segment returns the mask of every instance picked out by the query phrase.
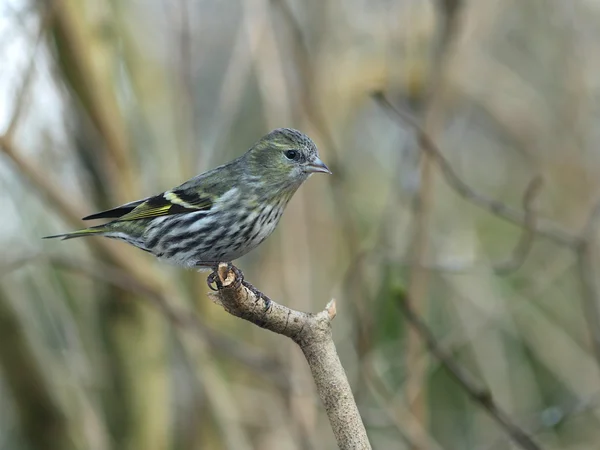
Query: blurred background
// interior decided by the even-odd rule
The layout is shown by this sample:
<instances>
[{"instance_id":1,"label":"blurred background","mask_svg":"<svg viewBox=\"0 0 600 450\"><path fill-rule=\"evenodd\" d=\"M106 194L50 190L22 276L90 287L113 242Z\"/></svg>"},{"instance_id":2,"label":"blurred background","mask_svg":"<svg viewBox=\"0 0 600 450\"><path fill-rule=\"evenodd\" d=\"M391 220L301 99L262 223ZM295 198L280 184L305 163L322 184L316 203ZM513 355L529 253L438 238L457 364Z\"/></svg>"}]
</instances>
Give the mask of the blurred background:
<instances>
[{"instance_id":1,"label":"blurred background","mask_svg":"<svg viewBox=\"0 0 600 450\"><path fill-rule=\"evenodd\" d=\"M247 279L272 298L295 309L318 311L333 297L339 309L332 331L374 449L495 450L518 448L498 422L457 382L447 364L430 353L399 307L406 300L427 325L447 359L459 365L511 420L545 449L600 449L600 333L595 209L600 197L600 60L596 59L600 35L600 0L380 0L376 1L218 0L0 0L0 449L182 450L193 449L332 449L336 444L304 358L293 342L228 315L207 298L206 275L165 265L133 247L106 239L43 242L39 237L82 227L79 217L162 191L241 154L271 128L295 127L312 136L334 176L313 176L293 198L276 232L260 248L237 262ZM445 159L423 151L418 131L382 105L375 93L414 118Z\"/></svg>"}]
</instances>

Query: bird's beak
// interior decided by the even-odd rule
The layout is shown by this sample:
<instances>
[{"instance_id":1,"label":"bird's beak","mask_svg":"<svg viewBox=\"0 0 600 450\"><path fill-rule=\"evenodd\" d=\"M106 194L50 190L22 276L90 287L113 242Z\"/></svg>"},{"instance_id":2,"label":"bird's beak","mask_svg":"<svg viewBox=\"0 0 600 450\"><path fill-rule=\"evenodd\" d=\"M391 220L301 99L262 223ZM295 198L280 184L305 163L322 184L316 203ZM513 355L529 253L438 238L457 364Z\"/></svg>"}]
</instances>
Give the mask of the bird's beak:
<instances>
[{"instance_id":1,"label":"bird's beak","mask_svg":"<svg viewBox=\"0 0 600 450\"><path fill-rule=\"evenodd\" d=\"M332 174L332 173L329 169L325 164L325 163L318 158L315 158L312 162L308 164L307 168L308 172L314 173L317 172Z\"/></svg>"}]
</instances>

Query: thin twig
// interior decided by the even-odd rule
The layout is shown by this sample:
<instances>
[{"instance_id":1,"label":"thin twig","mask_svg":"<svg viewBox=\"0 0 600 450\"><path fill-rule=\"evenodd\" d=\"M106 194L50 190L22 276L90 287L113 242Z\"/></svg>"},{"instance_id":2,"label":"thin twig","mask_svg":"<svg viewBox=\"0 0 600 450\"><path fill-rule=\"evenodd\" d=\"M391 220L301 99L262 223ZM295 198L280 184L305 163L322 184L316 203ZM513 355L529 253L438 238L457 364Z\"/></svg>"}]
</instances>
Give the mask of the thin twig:
<instances>
[{"instance_id":1,"label":"thin twig","mask_svg":"<svg viewBox=\"0 0 600 450\"><path fill-rule=\"evenodd\" d=\"M517 270L522 266L530 252L535 238L535 233L537 222L537 216L534 211L533 204L539 193L543 185L543 181L542 177L538 175L532 179L524 193L523 198L524 221L520 238L515 247L509 260L494 265L494 271L500 275L507 275Z\"/></svg>"},{"instance_id":2,"label":"thin twig","mask_svg":"<svg viewBox=\"0 0 600 450\"><path fill-rule=\"evenodd\" d=\"M32 46L31 55L30 53L28 65L22 76L22 81L15 97L15 103L14 110L4 133L9 139L13 136L27 102L26 101L35 70L37 59L35 56L39 49L43 37L46 30L51 23L53 11L51 3L48 8L42 15L36 39Z\"/></svg>"},{"instance_id":3,"label":"thin twig","mask_svg":"<svg viewBox=\"0 0 600 450\"><path fill-rule=\"evenodd\" d=\"M56 266L71 271L81 273L87 276L104 281L110 284L140 295L140 298L147 299L176 327L190 331L200 338L206 340L211 347L224 355L232 358L244 365L264 375L277 385L285 389L290 388L287 379L276 360L243 343L232 339L205 326L194 313L181 310L173 306L163 295L134 277L121 270L96 262L92 264L83 261L55 256L51 256L46 259Z\"/></svg>"},{"instance_id":4,"label":"thin twig","mask_svg":"<svg viewBox=\"0 0 600 450\"><path fill-rule=\"evenodd\" d=\"M430 450L443 450L441 446L432 438L428 436L424 424L416 433L412 428L407 426L409 422L410 413L407 407L400 402L396 401L396 396L386 385L382 377L378 375L374 369L373 365L368 362L363 364L361 368L367 387L377 402L381 411L386 415L391 423L394 424L407 448L413 448L420 445Z\"/></svg>"},{"instance_id":5,"label":"thin twig","mask_svg":"<svg viewBox=\"0 0 600 450\"><path fill-rule=\"evenodd\" d=\"M597 283L597 274L594 269L594 266L591 243L585 243L579 247L577 254L577 267L582 290L582 298L584 315L591 338L591 345L596 362L600 367L600 322L599 299Z\"/></svg>"},{"instance_id":6,"label":"thin twig","mask_svg":"<svg viewBox=\"0 0 600 450\"><path fill-rule=\"evenodd\" d=\"M85 215L82 203L64 195L62 188L48 178L42 167L31 158L26 158L22 156L24 152L16 146L14 140L5 135L0 135L0 149L13 163L24 177L35 187L38 194L50 205L51 209L73 226L81 228L85 225L80 218ZM106 256L114 263L133 276L155 282L159 289L159 279L150 274L154 273L142 258L138 258L121 248L113 245L106 239L88 239L85 243L101 254Z\"/></svg>"},{"instance_id":7,"label":"thin twig","mask_svg":"<svg viewBox=\"0 0 600 450\"><path fill-rule=\"evenodd\" d=\"M22 156L24 152L20 150L14 140L14 133L19 124L21 113L25 105L27 94L32 79L35 66L33 57L39 44L39 40L57 17L56 10L57 2L50 2L41 19L38 40L32 53L31 60L23 77L23 82L17 95L15 107L7 128L4 133L0 135L0 152L4 153L27 179L36 187L40 195L44 196L59 213L64 218L70 223L77 227L82 225L80 218L84 215L81 203L69 200L60 187L47 178L46 173L43 168L30 158ZM109 255L111 259L132 273L139 274L139 267L131 263L130 257L125 257L121 252L112 247L104 240L88 240L89 245L102 253Z\"/></svg>"},{"instance_id":8,"label":"thin twig","mask_svg":"<svg viewBox=\"0 0 600 450\"><path fill-rule=\"evenodd\" d=\"M410 114L393 106L382 92L375 92L373 97L382 108L396 118L400 118L404 123L414 130L421 145L422 150L430 154L437 163L446 181L459 195L479 207L497 216L521 226L527 226L526 214L512 208L500 201L488 197L475 191L460 178L435 143ZM538 219L536 225L535 232L561 244L574 248L580 244L580 238L570 233L551 221Z\"/></svg>"},{"instance_id":9,"label":"thin twig","mask_svg":"<svg viewBox=\"0 0 600 450\"><path fill-rule=\"evenodd\" d=\"M548 429L556 427L569 421L577 416L586 412L591 411L600 407L600 392L589 397L575 402L569 405L557 405L546 408L540 413L536 414L534 418L528 421L532 425L529 427L529 434L534 435L538 434ZM488 447L485 450L497 450L505 441L505 437L500 437ZM545 420L542 415L551 416Z\"/></svg>"},{"instance_id":10,"label":"thin twig","mask_svg":"<svg viewBox=\"0 0 600 450\"><path fill-rule=\"evenodd\" d=\"M600 201L592 209L582 233L581 242L577 249L577 267L582 290L582 299L585 319L591 338L591 344L596 362L600 367L600 295L598 291L597 278L593 257L594 235L597 223L600 218Z\"/></svg>"},{"instance_id":11,"label":"thin twig","mask_svg":"<svg viewBox=\"0 0 600 450\"><path fill-rule=\"evenodd\" d=\"M69 421L70 417L66 409L67 404L60 401L56 394L56 382L49 374L47 364L43 363L31 342L26 320L18 314L6 294L0 288L0 368L2 372L4 389L11 394L11 412L19 422L21 435L28 448L43 448L47 450L73 450L77 448L73 439L73 425Z\"/></svg>"},{"instance_id":12,"label":"thin twig","mask_svg":"<svg viewBox=\"0 0 600 450\"><path fill-rule=\"evenodd\" d=\"M50 263L61 269L82 274L94 279L100 280L146 299L158 309L174 327L191 331L199 338L205 340L215 350L262 374L276 385L285 390L289 390L289 383L279 363L274 359L262 353L258 350L241 342L232 339L206 326L195 314L173 306L166 297L152 286L140 281L135 277L118 268L97 262L91 263L81 260L54 255L34 253L33 254L13 259L6 263L0 265L0 279L14 271L28 264L42 261Z\"/></svg>"},{"instance_id":13,"label":"thin twig","mask_svg":"<svg viewBox=\"0 0 600 450\"><path fill-rule=\"evenodd\" d=\"M86 112L96 127L105 144L107 153L114 162L115 175L111 180L116 187L115 191L128 198L137 192L136 173L132 150L127 141L128 139L124 124L114 90L110 82L108 67L97 64L98 50L107 45L105 41L89 30L100 23L93 24L81 17L83 5L61 1L52 1L55 11L53 33L60 38L62 50L59 63L68 64L71 77L63 77L68 81L73 77L85 81L85 83L72 83L73 90L81 101Z\"/></svg>"},{"instance_id":14,"label":"thin twig","mask_svg":"<svg viewBox=\"0 0 600 450\"><path fill-rule=\"evenodd\" d=\"M265 300L265 296L247 283L241 283L241 274L237 269L231 268L226 264L221 264L218 269L217 292L210 295L213 301L222 306L226 311L235 316L251 322L260 327L288 337L294 341L302 350L311 370L317 390L326 410L329 420L340 449L344 450L355 449L372 449L345 373L338 356L332 336L331 323L336 314L335 300L330 301L324 310L316 314L306 313L294 310L270 300Z\"/></svg>"},{"instance_id":15,"label":"thin twig","mask_svg":"<svg viewBox=\"0 0 600 450\"><path fill-rule=\"evenodd\" d=\"M511 256L507 260L498 262L480 261L472 261L456 263L433 263L429 264L410 260L398 261L397 264L407 267L420 267L429 271L441 272L449 274L462 274L475 272L480 267L487 272L490 268L497 274L503 276L509 275L517 270L522 266L530 252L535 238L536 220L536 215L533 209L533 202L538 195L541 189L543 180L540 175L533 178L524 193L523 198L524 217L525 223L522 228L520 237L511 253ZM378 249L380 244L378 242L373 248L364 251L360 253L360 257L364 258ZM348 271L352 270L354 266L350 265Z\"/></svg>"},{"instance_id":16,"label":"thin twig","mask_svg":"<svg viewBox=\"0 0 600 450\"><path fill-rule=\"evenodd\" d=\"M576 402L570 405L563 406L557 405L545 409L539 413L529 422L533 423L530 428L529 434L534 435L541 433L545 430L559 426L581 414L596 409L600 406L600 394L597 393L587 398ZM491 444L486 450L497 450L501 445L505 443L505 439L501 437ZM541 415L551 416L545 420Z\"/></svg>"},{"instance_id":17,"label":"thin twig","mask_svg":"<svg viewBox=\"0 0 600 450\"><path fill-rule=\"evenodd\" d=\"M409 302L402 293L398 293L397 300L397 305L404 315L410 325L426 344L429 350L445 367L455 380L463 388L470 398L486 410L490 415L507 433L515 443L525 450L541 450L540 446L522 429L512 421L508 414L496 404L490 391L454 360L451 355L441 348L432 332L422 320L413 310Z\"/></svg>"},{"instance_id":18,"label":"thin twig","mask_svg":"<svg viewBox=\"0 0 600 450\"><path fill-rule=\"evenodd\" d=\"M73 200L64 195L60 188L48 179L43 169L34 162L22 156L23 152L18 149L12 138L6 135L0 135L0 149L13 163L26 178L35 186L42 196L45 196L57 212L70 223L80 227L82 223L80 218L85 214L80 213L84 208L78 207Z\"/></svg>"}]
</instances>

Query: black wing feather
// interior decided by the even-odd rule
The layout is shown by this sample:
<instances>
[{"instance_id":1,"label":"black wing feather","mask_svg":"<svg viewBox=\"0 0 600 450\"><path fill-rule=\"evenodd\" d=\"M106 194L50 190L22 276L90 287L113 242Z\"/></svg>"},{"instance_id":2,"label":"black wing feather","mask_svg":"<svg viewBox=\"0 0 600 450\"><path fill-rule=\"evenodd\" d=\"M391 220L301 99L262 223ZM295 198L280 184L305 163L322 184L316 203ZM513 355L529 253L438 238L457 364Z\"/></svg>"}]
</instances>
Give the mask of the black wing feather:
<instances>
[{"instance_id":1,"label":"black wing feather","mask_svg":"<svg viewBox=\"0 0 600 450\"><path fill-rule=\"evenodd\" d=\"M189 207L173 202L164 197L168 194L161 194L141 200L125 204L115 208L84 217L83 220L102 219L113 219L122 218L122 220L134 220L144 218L148 218L192 212L211 209L213 202L209 197L201 197L189 195L185 192L180 190L172 192L178 200L182 200L192 207Z\"/></svg>"},{"instance_id":2,"label":"black wing feather","mask_svg":"<svg viewBox=\"0 0 600 450\"><path fill-rule=\"evenodd\" d=\"M148 199L143 199L136 201L132 202L122 205L118 207L107 210L86 216L81 220L107 219L110 218L119 218L132 211L138 206Z\"/></svg>"}]
</instances>

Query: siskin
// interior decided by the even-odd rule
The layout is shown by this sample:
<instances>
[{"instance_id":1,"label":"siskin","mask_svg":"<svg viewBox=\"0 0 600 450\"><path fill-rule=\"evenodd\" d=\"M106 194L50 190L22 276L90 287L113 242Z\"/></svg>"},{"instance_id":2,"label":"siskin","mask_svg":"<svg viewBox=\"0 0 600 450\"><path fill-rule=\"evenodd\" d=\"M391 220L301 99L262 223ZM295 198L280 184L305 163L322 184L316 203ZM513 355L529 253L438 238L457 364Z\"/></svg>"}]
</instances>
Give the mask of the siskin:
<instances>
[{"instance_id":1,"label":"siskin","mask_svg":"<svg viewBox=\"0 0 600 450\"><path fill-rule=\"evenodd\" d=\"M318 150L311 139L299 131L287 128L279 128L263 137L244 154L231 162L199 175L177 187L163 193L85 217L83 220L98 219L114 219L108 223L69 233L46 237L67 239L97 235L122 240L171 263L188 267L214 267L221 262L229 263L252 250L264 241L274 230L288 202L299 187L315 172L332 173L318 157Z\"/></svg>"}]
</instances>

